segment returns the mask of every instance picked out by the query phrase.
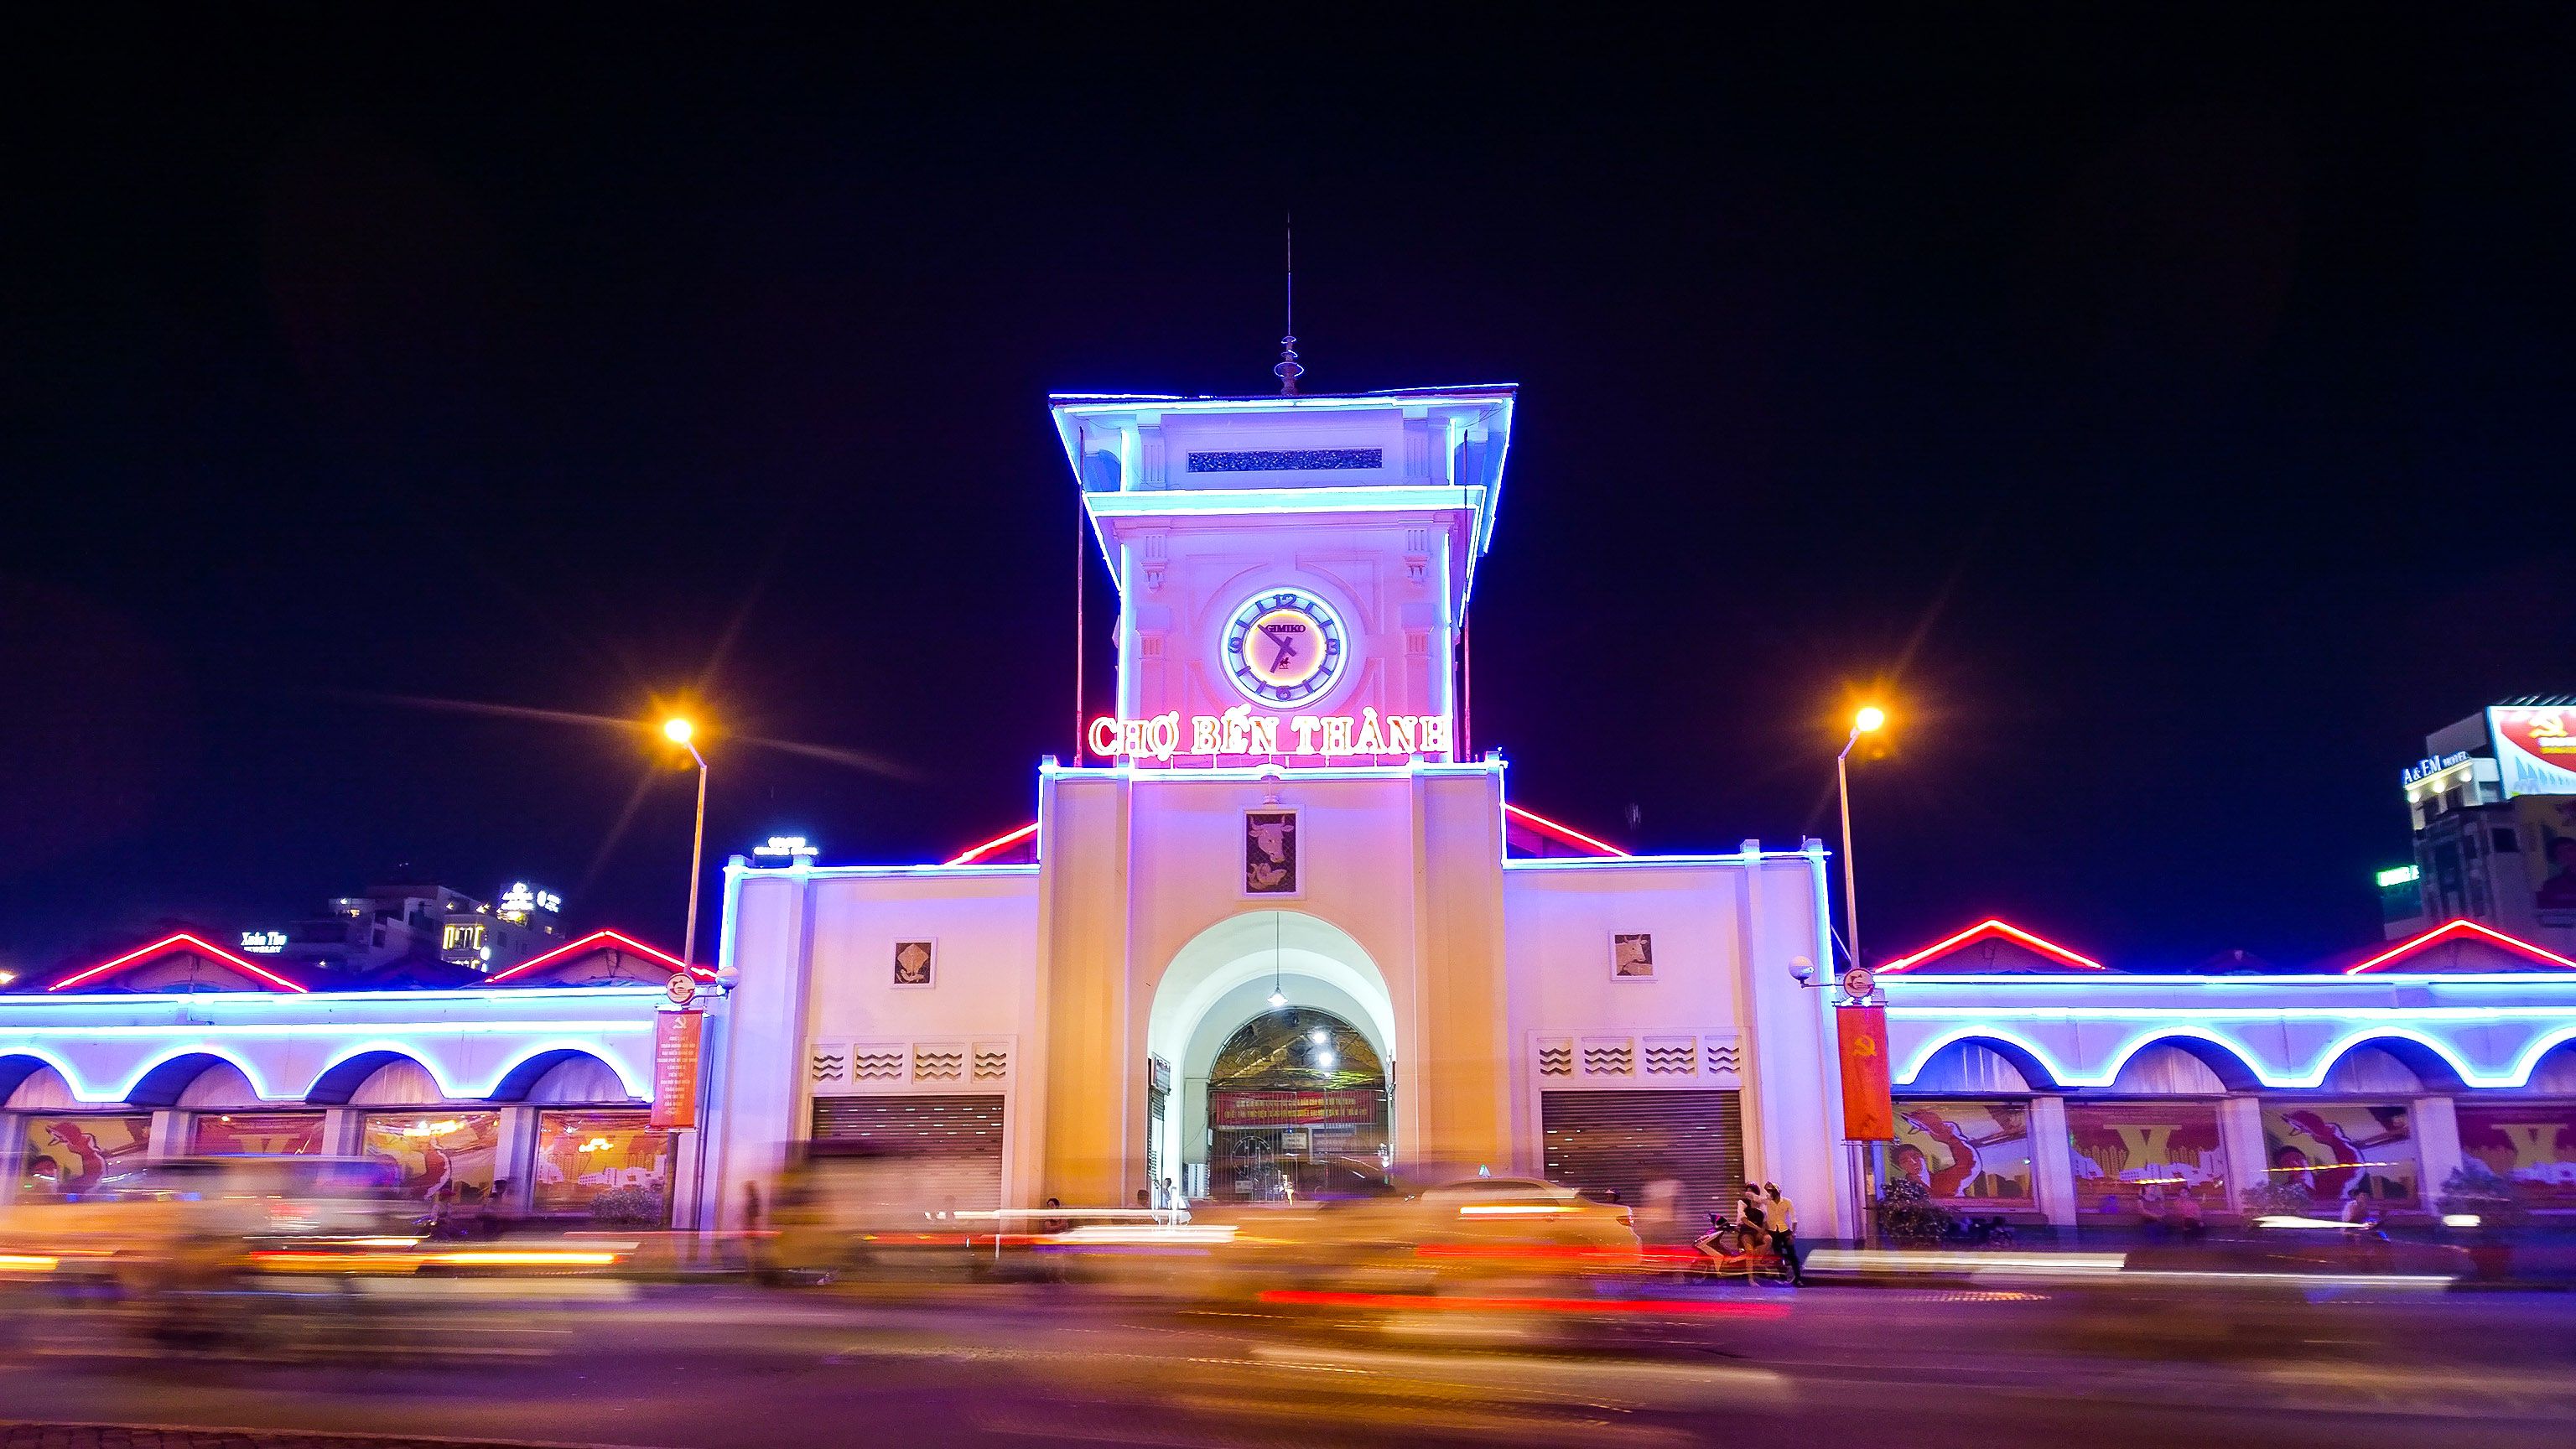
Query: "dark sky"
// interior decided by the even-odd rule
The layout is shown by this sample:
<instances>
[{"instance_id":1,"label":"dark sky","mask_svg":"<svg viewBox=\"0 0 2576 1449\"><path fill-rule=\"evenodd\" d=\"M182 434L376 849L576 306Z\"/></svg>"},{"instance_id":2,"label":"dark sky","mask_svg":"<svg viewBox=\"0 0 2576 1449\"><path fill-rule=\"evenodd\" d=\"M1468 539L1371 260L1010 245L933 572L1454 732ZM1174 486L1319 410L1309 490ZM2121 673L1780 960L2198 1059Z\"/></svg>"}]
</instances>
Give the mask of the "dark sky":
<instances>
[{"instance_id":1,"label":"dark sky","mask_svg":"<svg viewBox=\"0 0 2576 1449\"><path fill-rule=\"evenodd\" d=\"M405 705L422 698L635 718L684 693L732 731L889 761L901 774L718 739L710 857L783 829L816 835L835 862L932 859L1029 817L1036 756L1070 749L1074 496L1043 409L1049 390L1260 391L1276 351L1280 213L1295 208L1309 391L1514 379L1524 387L1500 532L1475 604L1476 743L1508 752L1515 799L1645 849L1831 834L1831 758L1856 695L1883 689L1897 725L1856 776L1866 934L1875 957L1998 912L2124 965L2183 966L2231 946L2294 963L2377 936L2370 871L2406 852L2398 774L2429 731L2504 695L2576 688L2574 56L2563 11L2235 8L2135 28L2064 7L1877 24L1718 20L1564 31L1492 11L1420 34L1307 9L1178 32L1123 12L1058 35L1017 35L1001 10L954 34L667 29L661 10L554 23L494 14L375 34L321 16L227 9L11 39L0 150L0 964L37 968L180 919L227 931L283 919L400 867L486 895L516 877L567 892L573 918L677 944L689 783L615 730ZM1105 577L1093 566L1093 681L1107 663Z\"/></svg>"}]
</instances>

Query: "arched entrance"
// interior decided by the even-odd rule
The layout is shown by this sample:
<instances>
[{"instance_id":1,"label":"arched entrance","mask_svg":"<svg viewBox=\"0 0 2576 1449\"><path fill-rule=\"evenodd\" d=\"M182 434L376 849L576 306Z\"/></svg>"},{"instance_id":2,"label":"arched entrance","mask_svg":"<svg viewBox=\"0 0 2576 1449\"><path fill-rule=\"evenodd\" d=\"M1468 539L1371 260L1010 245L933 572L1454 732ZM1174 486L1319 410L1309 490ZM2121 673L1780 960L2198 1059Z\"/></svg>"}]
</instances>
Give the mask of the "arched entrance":
<instances>
[{"instance_id":1,"label":"arched entrance","mask_svg":"<svg viewBox=\"0 0 2576 1449\"><path fill-rule=\"evenodd\" d=\"M1385 1184L1390 1160L1385 1066L1363 1033L1334 1013L1308 1007L1287 1006L1266 1012L1238 1028L1217 1051L1206 1080L1209 1127L1207 1196L1218 1201L1279 1201L1368 1192Z\"/></svg>"},{"instance_id":2,"label":"arched entrance","mask_svg":"<svg viewBox=\"0 0 2576 1449\"><path fill-rule=\"evenodd\" d=\"M1288 1147L1287 1129L1302 1126L1305 1158L1315 1154L1314 1129L1363 1128L1349 1135L1327 1130L1325 1150L1348 1146L1381 1156L1403 1120L1395 1007L1384 977L1366 951L1346 931L1318 917L1291 910L1255 910L1218 922L1181 947L1158 981L1149 1016L1146 1047L1156 1062L1148 1104L1149 1172L1154 1179L1175 1181L1193 1197L1257 1195L1262 1177L1219 1170L1222 1156L1210 1100L1220 1058L1241 1039L1243 1050L1231 1062L1225 1093L1325 1091L1324 1083L1367 1072L1379 1085L1368 1122L1297 1121L1270 1129L1272 1162ZM1266 1110L1358 1116L1353 1102L1274 1103ZM1301 1161L1292 1173L1272 1173L1273 1188L1330 1175ZM1311 1034L1326 1030L1334 1064L1319 1073ZM1255 1107L1248 1100L1229 1119L1225 1134L1256 1130L1241 1116ZM1270 1068L1261 1067L1261 1050L1278 1049ZM1228 1136L1226 1145L1250 1147L1257 1140Z\"/></svg>"}]
</instances>

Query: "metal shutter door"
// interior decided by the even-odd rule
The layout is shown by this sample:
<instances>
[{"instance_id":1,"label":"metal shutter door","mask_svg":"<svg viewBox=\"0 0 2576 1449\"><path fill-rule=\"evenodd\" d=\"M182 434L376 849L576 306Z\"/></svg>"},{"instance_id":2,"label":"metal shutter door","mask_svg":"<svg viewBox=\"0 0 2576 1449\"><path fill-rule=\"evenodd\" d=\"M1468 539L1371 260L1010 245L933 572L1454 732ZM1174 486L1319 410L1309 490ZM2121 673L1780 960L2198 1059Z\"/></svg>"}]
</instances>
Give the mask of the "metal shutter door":
<instances>
[{"instance_id":1,"label":"metal shutter door","mask_svg":"<svg viewBox=\"0 0 2576 1449\"><path fill-rule=\"evenodd\" d=\"M919 1176L914 1185L919 1201L960 1209L987 1210L1001 1207L1004 1101L1001 1095L832 1096L814 1099L813 1135L816 1141L863 1142L902 1156Z\"/></svg>"},{"instance_id":2,"label":"metal shutter door","mask_svg":"<svg viewBox=\"0 0 2576 1449\"><path fill-rule=\"evenodd\" d=\"M1693 1232L1699 1231L1708 1211L1731 1217L1745 1177L1740 1094L1733 1090L1648 1090L1542 1093L1545 1177L1595 1194L1615 1189L1623 1204L1636 1208L1645 1203L1645 1184L1667 1176L1683 1184L1678 1209Z\"/></svg>"}]
</instances>

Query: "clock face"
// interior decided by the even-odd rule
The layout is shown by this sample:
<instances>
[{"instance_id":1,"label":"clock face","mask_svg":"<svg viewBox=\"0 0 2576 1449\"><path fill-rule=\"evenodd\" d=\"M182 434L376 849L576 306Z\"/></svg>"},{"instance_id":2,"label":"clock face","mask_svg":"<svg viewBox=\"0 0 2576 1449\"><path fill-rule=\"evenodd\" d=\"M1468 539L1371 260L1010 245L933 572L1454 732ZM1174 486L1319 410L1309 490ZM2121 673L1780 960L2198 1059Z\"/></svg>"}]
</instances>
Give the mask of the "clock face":
<instances>
[{"instance_id":1,"label":"clock face","mask_svg":"<svg viewBox=\"0 0 2576 1449\"><path fill-rule=\"evenodd\" d=\"M1293 588L1265 592L1245 602L1231 617L1223 641L1223 665L1239 690L1254 701L1284 705L1300 703L1322 695L1337 679L1347 656L1341 622L1331 608L1313 595Z\"/></svg>"}]
</instances>

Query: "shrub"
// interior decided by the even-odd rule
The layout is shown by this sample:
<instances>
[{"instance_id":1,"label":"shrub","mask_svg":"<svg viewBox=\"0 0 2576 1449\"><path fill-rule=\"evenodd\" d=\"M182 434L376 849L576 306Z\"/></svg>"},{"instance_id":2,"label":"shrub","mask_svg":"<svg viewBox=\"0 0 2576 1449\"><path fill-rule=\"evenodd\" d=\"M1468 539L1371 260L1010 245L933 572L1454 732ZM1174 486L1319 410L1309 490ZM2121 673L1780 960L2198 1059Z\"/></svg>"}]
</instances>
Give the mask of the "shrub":
<instances>
[{"instance_id":1,"label":"shrub","mask_svg":"<svg viewBox=\"0 0 2576 1449\"><path fill-rule=\"evenodd\" d=\"M2472 1156L2447 1176L2436 1202L2444 1215L2473 1214L2480 1218L2480 1227L2510 1226L2523 1220L2524 1210L2509 1181Z\"/></svg>"},{"instance_id":2,"label":"shrub","mask_svg":"<svg viewBox=\"0 0 2576 1449\"><path fill-rule=\"evenodd\" d=\"M638 1186L605 1190L591 1200L589 1210L594 1222L604 1225L629 1226L660 1226L667 1219L667 1208L661 1194Z\"/></svg>"},{"instance_id":3,"label":"shrub","mask_svg":"<svg viewBox=\"0 0 2576 1449\"><path fill-rule=\"evenodd\" d=\"M1926 1185L1910 1177L1897 1177L1885 1183L1875 1203L1881 1237L1891 1243L1918 1246L1936 1245L1944 1241L1956 1224L1955 1213L1932 1202Z\"/></svg>"}]
</instances>

